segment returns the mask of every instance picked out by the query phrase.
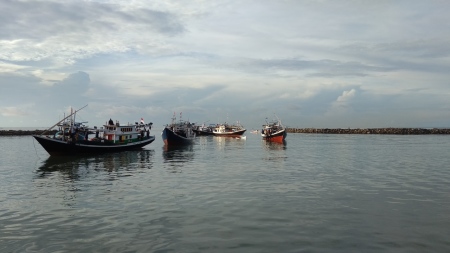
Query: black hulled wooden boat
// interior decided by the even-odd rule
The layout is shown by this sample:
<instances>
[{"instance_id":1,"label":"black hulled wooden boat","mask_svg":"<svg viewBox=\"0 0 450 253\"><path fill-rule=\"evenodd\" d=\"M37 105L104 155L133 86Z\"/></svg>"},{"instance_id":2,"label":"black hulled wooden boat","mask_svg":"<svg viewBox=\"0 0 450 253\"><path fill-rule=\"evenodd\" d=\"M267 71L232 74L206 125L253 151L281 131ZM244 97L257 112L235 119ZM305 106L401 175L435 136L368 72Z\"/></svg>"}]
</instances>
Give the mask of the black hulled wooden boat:
<instances>
[{"instance_id":1,"label":"black hulled wooden boat","mask_svg":"<svg viewBox=\"0 0 450 253\"><path fill-rule=\"evenodd\" d=\"M49 129L47 131L57 126L60 130L51 136L45 135L32 135L50 155L68 155L75 154L98 153L115 152L139 149L151 143L155 140L155 136L150 136L150 130L153 123L145 124L142 118L140 123L121 125L118 122L114 123L111 119L100 128L90 128L83 124L88 122L75 122L75 113L84 108L84 107L69 115Z\"/></svg>"},{"instance_id":2,"label":"black hulled wooden boat","mask_svg":"<svg viewBox=\"0 0 450 253\"><path fill-rule=\"evenodd\" d=\"M162 137L163 141L166 146L175 146L188 145L193 144L196 136L195 132L193 131L194 125L188 121L182 121L180 113L180 118L177 123L175 115L172 119L172 123L165 126L162 132Z\"/></svg>"}]
</instances>

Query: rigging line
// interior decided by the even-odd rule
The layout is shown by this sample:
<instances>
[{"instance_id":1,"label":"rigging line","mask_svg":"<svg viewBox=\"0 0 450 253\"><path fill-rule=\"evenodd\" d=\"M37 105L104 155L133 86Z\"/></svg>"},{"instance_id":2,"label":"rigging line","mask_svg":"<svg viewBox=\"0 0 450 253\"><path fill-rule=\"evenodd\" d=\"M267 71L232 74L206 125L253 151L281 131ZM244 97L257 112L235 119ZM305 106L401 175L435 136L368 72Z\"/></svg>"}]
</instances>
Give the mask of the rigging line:
<instances>
[{"instance_id":1,"label":"rigging line","mask_svg":"<svg viewBox=\"0 0 450 253\"><path fill-rule=\"evenodd\" d=\"M35 144L34 138L32 136L33 140L33 144L35 151L36 155L38 158L38 160L41 160L37 152L37 150Z\"/></svg>"},{"instance_id":2,"label":"rigging line","mask_svg":"<svg viewBox=\"0 0 450 253\"><path fill-rule=\"evenodd\" d=\"M77 114L77 118L79 118L79 122L83 123L84 122L86 121L82 116L78 115ZM86 123L87 123L88 122L86 122Z\"/></svg>"}]
</instances>

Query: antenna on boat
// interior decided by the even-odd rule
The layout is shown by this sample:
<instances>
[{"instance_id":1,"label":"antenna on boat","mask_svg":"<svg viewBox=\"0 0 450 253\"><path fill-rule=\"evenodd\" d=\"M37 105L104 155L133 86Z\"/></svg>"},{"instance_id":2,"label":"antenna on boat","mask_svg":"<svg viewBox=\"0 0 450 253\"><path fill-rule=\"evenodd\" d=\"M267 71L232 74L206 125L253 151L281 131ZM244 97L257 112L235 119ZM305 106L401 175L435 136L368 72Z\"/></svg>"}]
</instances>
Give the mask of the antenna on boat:
<instances>
[{"instance_id":1,"label":"antenna on boat","mask_svg":"<svg viewBox=\"0 0 450 253\"><path fill-rule=\"evenodd\" d=\"M71 114L73 114L73 117L72 116L71 120L72 118L70 128L70 133L74 132L73 131L73 128L75 120L75 115L76 117L75 113L73 113L73 109L71 106Z\"/></svg>"},{"instance_id":2,"label":"antenna on boat","mask_svg":"<svg viewBox=\"0 0 450 253\"><path fill-rule=\"evenodd\" d=\"M278 125L282 125L281 121L275 113L274 114L275 118L276 116L277 122L280 124Z\"/></svg>"},{"instance_id":3,"label":"antenna on boat","mask_svg":"<svg viewBox=\"0 0 450 253\"><path fill-rule=\"evenodd\" d=\"M174 112L173 115L172 119L172 123L173 125L176 121L176 112Z\"/></svg>"},{"instance_id":4,"label":"antenna on boat","mask_svg":"<svg viewBox=\"0 0 450 253\"><path fill-rule=\"evenodd\" d=\"M85 105L85 106L77 110L66 117L65 117L54 125L43 132L40 134L42 135L50 130L61 122L70 117L75 113L83 109L89 105Z\"/></svg>"}]
</instances>

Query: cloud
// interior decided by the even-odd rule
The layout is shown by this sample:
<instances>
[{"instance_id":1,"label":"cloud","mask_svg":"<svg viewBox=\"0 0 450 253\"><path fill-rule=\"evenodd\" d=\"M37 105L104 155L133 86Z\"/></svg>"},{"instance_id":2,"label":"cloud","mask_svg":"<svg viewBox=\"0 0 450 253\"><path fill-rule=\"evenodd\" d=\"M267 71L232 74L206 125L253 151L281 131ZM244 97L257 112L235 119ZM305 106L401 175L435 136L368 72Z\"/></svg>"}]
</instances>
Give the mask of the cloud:
<instances>
[{"instance_id":1,"label":"cloud","mask_svg":"<svg viewBox=\"0 0 450 253\"><path fill-rule=\"evenodd\" d=\"M387 65L381 66L370 65L359 62L343 62L329 59L315 60L308 60L296 58L289 59L252 59L242 60L232 67L230 63L229 67L237 69L240 71L246 71L250 73L262 73L283 78L284 77L300 76L311 77L354 77L360 77L393 71L395 68Z\"/></svg>"},{"instance_id":2,"label":"cloud","mask_svg":"<svg viewBox=\"0 0 450 253\"><path fill-rule=\"evenodd\" d=\"M175 16L167 12L163 12L144 8L114 4L103 4L94 2L64 1L66 2L54 1L14 1L6 0L0 5L1 9L3 27L0 34L3 39L10 40L20 39L39 40L51 36L72 35L70 39L74 39L73 35L82 34L87 35L95 33L101 33L98 35L113 35L114 32L124 32L129 35L129 32L150 31L168 35L178 34L184 31L184 29Z\"/></svg>"},{"instance_id":3,"label":"cloud","mask_svg":"<svg viewBox=\"0 0 450 253\"><path fill-rule=\"evenodd\" d=\"M25 66L18 65L16 64L8 63L1 61L0 62L0 73L14 73L24 69L28 67Z\"/></svg>"},{"instance_id":4,"label":"cloud","mask_svg":"<svg viewBox=\"0 0 450 253\"><path fill-rule=\"evenodd\" d=\"M69 76L65 78L61 81L55 83L53 87L56 88L61 88L66 90L71 89L75 90L86 91L88 87L90 82L90 78L88 74L86 72L80 71L79 72L70 74Z\"/></svg>"},{"instance_id":5,"label":"cloud","mask_svg":"<svg viewBox=\"0 0 450 253\"><path fill-rule=\"evenodd\" d=\"M342 95L338 96L336 100L332 102L330 107L326 113L326 115L330 116L331 117L348 117L350 113L351 114L354 114L354 110L353 106L352 101L355 97L357 93L355 89L349 89L351 90L344 91L343 90Z\"/></svg>"},{"instance_id":6,"label":"cloud","mask_svg":"<svg viewBox=\"0 0 450 253\"><path fill-rule=\"evenodd\" d=\"M7 117L22 117L29 116L30 114L28 110L33 105L24 105L20 107L0 107L0 115Z\"/></svg>"},{"instance_id":7,"label":"cloud","mask_svg":"<svg viewBox=\"0 0 450 253\"><path fill-rule=\"evenodd\" d=\"M75 73L70 74L66 77L60 81L56 81L53 86L47 87L44 89L42 89L42 94L44 98L48 101L52 101L54 107L61 107L70 105L75 106L80 106L88 103L88 95L87 93L90 87L90 77L86 72L80 71Z\"/></svg>"},{"instance_id":8,"label":"cloud","mask_svg":"<svg viewBox=\"0 0 450 253\"><path fill-rule=\"evenodd\" d=\"M343 91L342 95L337 98L336 102L344 103L348 101L354 97L356 93L356 90L354 89L352 89L348 91Z\"/></svg>"},{"instance_id":9,"label":"cloud","mask_svg":"<svg viewBox=\"0 0 450 253\"><path fill-rule=\"evenodd\" d=\"M11 121L14 110L9 109L0 115L0 125L27 124L51 125L59 116L61 108L88 106L83 112L93 122L101 122L110 117L127 121L142 117L163 125L176 110L196 121L229 117L258 128L261 120L276 113L286 124L331 127L339 125L361 127L373 125L381 127L388 122L424 124L428 122L442 122L448 115L450 89L448 85L450 65L448 61L450 36L446 26L450 21L446 12L448 4L440 1L427 2L415 0L405 2L329 1L286 1L221 0L215 1L197 0L186 2L133 0L53 1L4 0L0 2L0 108L17 108L16 115L21 111L29 113L30 122ZM35 105L25 110L21 107L23 103ZM416 117L413 112L419 112L430 117Z\"/></svg>"},{"instance_id":10,"label":"cloud","mask_svg":"<svg viewBox=\"0 0 450 253\"><path fill-rule=\"evenodd\" d=\"M51 59L59 64L67 65L74 64L76 60L91 57L97 54L116 52L124 52L149 45L154 47L158 45L157 41L165 37L183 33L185 29L176 16L170 13L143 8L113 4L104 4L93 2L65 1L13 1L7 0L0 2L0 21L2 25L0 31L1 45L0 59L11 61L41 61L47 59Z\"/></svg>"}]
</instances>

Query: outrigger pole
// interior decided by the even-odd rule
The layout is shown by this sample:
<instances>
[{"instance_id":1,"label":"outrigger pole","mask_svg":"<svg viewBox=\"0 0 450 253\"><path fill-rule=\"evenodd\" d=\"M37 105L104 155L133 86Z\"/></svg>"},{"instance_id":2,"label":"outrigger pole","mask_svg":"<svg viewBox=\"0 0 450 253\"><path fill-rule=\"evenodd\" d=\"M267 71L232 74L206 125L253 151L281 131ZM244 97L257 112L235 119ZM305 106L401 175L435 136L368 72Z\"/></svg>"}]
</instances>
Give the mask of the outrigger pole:
<instances>
[{"instance_id":1,"label":"outrigger pole","mask_svg":"<svg viewBox=\"0 0 450 253\"><path fill-rule=\"evenodd\" d=\"M73 112L69 115L58 122L54 125L48 129L41 133L41 136L45 133L49 131L50 130L61 122L68 118L77 112L83 109L89 105L85 105L85 106Z\"/></svg>"}]
</instances>

